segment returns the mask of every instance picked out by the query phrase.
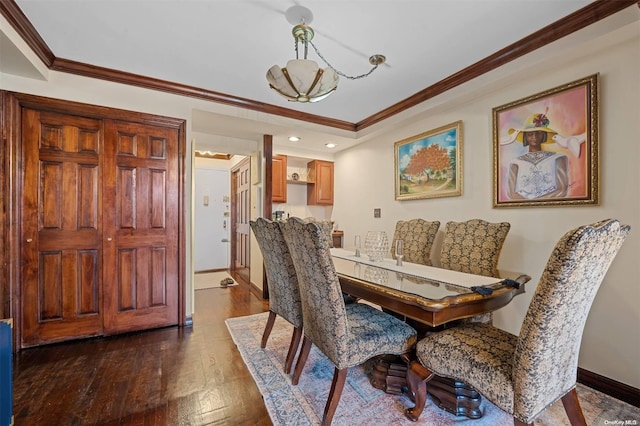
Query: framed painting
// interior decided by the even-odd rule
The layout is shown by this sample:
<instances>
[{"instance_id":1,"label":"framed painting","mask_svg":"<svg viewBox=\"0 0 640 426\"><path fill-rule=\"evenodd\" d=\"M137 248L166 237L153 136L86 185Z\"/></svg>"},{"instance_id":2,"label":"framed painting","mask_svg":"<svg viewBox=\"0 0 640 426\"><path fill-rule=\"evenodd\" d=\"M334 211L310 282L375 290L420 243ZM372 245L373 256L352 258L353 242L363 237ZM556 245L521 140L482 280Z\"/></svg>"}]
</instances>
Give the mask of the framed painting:
<instances>
[{"instance_id":1,"label":"framed painting","mask_svg":"<svg viewBox=\"0 0 640 426\"><path fill-rule=\"evenodd\" d=\"M565 205L599 205L598 76L598 73L581 79L493 109L494 179L494 207L546 206Z\"/></svg>"},{"instance_id":2,"label":"framed painting","mask_svg":"<svg viewBox=\"0 0 640 426\"><path fill-rule=\"evenodd\" d=\"M395 200L406 200L458 196L462 195L462 146L463 142L462 121L458 121L395 143Z\"/></svg>"}]
</instances>

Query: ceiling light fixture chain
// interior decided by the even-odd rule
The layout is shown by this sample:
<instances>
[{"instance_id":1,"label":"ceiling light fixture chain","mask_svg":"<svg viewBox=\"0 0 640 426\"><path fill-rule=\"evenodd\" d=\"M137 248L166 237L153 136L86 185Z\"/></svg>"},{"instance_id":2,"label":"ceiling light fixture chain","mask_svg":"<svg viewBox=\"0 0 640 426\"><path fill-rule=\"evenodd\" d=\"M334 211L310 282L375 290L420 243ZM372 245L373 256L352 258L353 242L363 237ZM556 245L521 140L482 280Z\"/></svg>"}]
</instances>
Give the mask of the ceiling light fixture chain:
<instances>
[{"instance_id":1,"label":"ceiling light fixture chain","mask_svg":"<svg viewBox=\"0 0 640 426\"><path fill-rule=\"evenodd\" d=\"M348 79L354 80L363 78L368 76L377 69L379 65L384 63L386 59L384 55L377 54L370 57L369 61L373 66L367 73L355 76L351 76L347 75L340 71L327 61L312 41L309 40L308 42L313 48L316 53L322 60L322 61L339 75Z\"/></svg>"}]
</instances>

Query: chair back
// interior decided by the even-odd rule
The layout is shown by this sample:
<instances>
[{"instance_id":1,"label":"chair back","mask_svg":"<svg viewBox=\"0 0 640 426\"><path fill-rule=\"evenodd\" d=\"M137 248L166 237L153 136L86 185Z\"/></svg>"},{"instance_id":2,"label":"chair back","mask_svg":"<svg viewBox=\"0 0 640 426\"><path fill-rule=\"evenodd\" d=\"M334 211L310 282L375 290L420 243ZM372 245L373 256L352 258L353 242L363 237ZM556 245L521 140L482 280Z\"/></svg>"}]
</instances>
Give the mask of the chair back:
<instances>
[{"instance_id":1,"label":"chair back","mask_svg":"<svg viewBox=\"0 0 640 426\"><path fill-rule=\"evenodd\" d=\"M497 267L501 250L510 228L510 222L491 223L480 219L473 219L463 222L450 222L446 224L444 237L441 250L441 268L484 276L498 276Z\"/></svg>"},{"instance_id":2,"label":"chair back","mask_svg":"<svg viewBox=\"0 0 640 426\"><path fill-rule=\"evenodd\" d=\"M403 254L403 260L407 262L432 266L431 256L431 252L434 241L440 225L440 221L428 221L419 218L406 221L397 220L391 247L391 254L393 259L396 259L395 248L397 240L402 240L404 249Z\"/></svg>"},{"instance_id":3,"label":"chair back","mask_svg":"<svg viewBox=\"0 0 640 426\"><path fill-rule=\"evenodd\" d=\"M254 233L263 256L269 291L269 309L289 322L296 327L302 327L303 321L300 293L295 268L289 250L278 223L263 218L259 218L254 221L250 221L250 226Z\"/></svg>"},{"instance_id":4,"label":"chair back","mask_svg":"<svg viewBox=\"0 0 640 426\"><path fill-rule=\"evenodd\" d=\"M514 416L525 419L532 418L561 396L575 387L580 345L587 316L597 291L612 261L630 231L630 227L610 219L570 230L559 240L550 257L534 293L520 332L514 356L513 374L514 386Z\"/></svg>"},{"instance_id":5,"label":"chair back","mask_svg":"<svg viewBox=\"0 0 640 426\"><path fill-rule=\"evenodd\" d=\"M305 217L304 221L317 223L322 231L326 233L329 237L329 243L331 248L333 248L333 236L332 238L334 222L330 220L324 220L313 217Z\"/></svg>"},{"instance_id":6,"label":"chair back","mask_svg":"<svg viewBox=\"0 0 640 426\"><path fill-rule=\"evenodd\" d=\"M341 364L348 353L348 337L349 333L346 310L339 281L330 252L329 237L316 223L306 222L299 218L291 217L285 222L280 222L297 274L301 297L304 322L304 334L314 344L335 364Z\"/></svg>"}]
</instances>

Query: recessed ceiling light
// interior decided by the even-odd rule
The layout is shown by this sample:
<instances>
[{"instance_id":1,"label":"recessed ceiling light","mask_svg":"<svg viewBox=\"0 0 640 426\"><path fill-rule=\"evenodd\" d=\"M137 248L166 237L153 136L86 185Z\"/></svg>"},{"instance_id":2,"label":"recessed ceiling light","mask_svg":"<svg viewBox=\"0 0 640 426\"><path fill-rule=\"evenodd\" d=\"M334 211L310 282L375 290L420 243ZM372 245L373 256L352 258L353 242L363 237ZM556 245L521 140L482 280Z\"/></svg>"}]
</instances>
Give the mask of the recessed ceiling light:
<instances>
[{"instance_id":1,"label":"recessed ceiling light","mask_svg":"<svg viewBox=\"0 0 640 426\"><path fill-rule=\"evenodd\" d=\"M300 140L300 138L296 136L291 136L287 139L292 142L296 142Z\"/></svg>"},{"instance_id":2,"label":"recessed ceiling light","mask_svg":"<svg viewBox=\"0 0 640 426\"><path fill-rule=\"evenodd\" d=\"M330 148L334 148L338 145L334 143L328 143L324 145L327 146L325 147L332 149Z\"/></svg>"}]
</instances>

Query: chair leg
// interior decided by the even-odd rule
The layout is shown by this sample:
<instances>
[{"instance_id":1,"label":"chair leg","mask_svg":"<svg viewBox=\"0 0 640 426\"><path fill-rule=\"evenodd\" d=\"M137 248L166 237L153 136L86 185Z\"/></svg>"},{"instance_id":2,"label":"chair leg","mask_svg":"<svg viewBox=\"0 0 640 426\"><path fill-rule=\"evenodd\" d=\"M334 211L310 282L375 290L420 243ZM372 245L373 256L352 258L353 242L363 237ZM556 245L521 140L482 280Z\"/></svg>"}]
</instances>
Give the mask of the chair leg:
<instances>
[{"instance_id":1,"label":"chair leg","mask_svg":"<svg viewBox=\"0 0 640 426\"><path fill-rule=\"evenodd\" d=\"M302 332L302 327L294 327L293 333L289 349L287 355L285 363L285 367L284 371L286 375L290 373L294 358L301 340Z\"/></svg>"},{"instance_id":2,"label":"chair leg","mask_svg":"<svg viewBox=\"0 0 640 426\"><path fill-rule=\"evenodd\" d=\"M426 404L427 388L427 382L433 378L434 373L424 367L417 361L412 361L409 365L407 372L407 382L410 394L413 398L415 405L414 407L405 410L405 416L414 422L418 420Z\"/></svg>"},{"instance_id":3,"label":"chair leg","mask_svg":"<svg viewBox=\"0 0 640 426\"><path fill-rule=\"evenodd\" d=\"M272 311L269 311L269 315L268 318L263 334L261 342L261 348L265 348L269 336L272 330L276 317L276 313Z\"/></svg>"},{"instance_id":4,"label":"chair leg","mask_svg":"<svg viewBox=\"0 0 640 426\"><path fill-rule=\"evenodd\" d=\"M576 388L574 388L562 397L562 402L570 422L572 426L586 426L587 424L581 408L579 402L576 390Z\"/></svg>"},{"instance_id":5,"label":"chair leg","mask_svg":"<svg viewBox=\"0 0 640 426\"><path fill-rule=\"evenodd\" d=\"M576 389L574 388L569 392L562 397L561 399L567 415L572 426L587 426L586 420L581 409L577 395ZM533 422L528 424L514 418L514 426L532 426Z\"/></svg>"},{"instance_id":6,"label":"chair leg","mask_svg":"<svg viewBox=\"0 0 640 426\"><path fill-rule=\"evenodd\" d=\"M311 347L312 343L310 339L305 336L303 340L302 347L296 365L292 382L293 385L297 385L303 369L308 357Z\"/></svg>"},{"instance_id":7,"label":"chair leg","mask_svg":"<svg viewBox=\"0 0 640 426\"><path fill-rule=\"evenodd\" d=\"M331 388L325 408L323 416L322 425L325 426L330 426L342 393L348 372L348 368L339 369L335 367Z\"/></svg>"}]
</instances>

